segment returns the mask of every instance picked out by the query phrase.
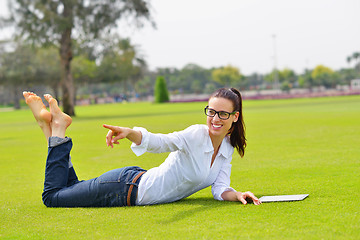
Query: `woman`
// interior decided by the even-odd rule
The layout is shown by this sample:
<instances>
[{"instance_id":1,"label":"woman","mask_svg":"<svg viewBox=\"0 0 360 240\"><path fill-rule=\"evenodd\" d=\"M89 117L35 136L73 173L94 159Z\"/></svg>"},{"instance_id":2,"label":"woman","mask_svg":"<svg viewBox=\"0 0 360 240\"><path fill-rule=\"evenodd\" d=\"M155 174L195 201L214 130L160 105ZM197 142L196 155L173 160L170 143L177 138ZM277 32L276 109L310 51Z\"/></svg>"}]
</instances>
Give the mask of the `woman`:
<instances>
[{"instance_id":1,"label":"woman","mask_svg":"<svg viewBox=\"0 0 360 240\"><path fill-rule=\"evenodd\" d=\"M113 148L114 144L119 144L118 140L126 138L133 142L131 146L134 153L138 156L146 152L171 152L166 160L159 166L146 171L138 167L126 167L110 171L96 178L85 181L78 180L70 159L70 153L72 146L72 142L70 138L65 137L65 133L72 121L70 117L61 111L55 99L49 94L43 95L50 105L50 113L45 107L40 98L33 93L25 92L23 94L48 142L49 146L45 172L43 199L44 204L49 207L103 207L126 206L158 204L172 202L185 198L198 191L211 185L214 198L218 200L239 201L246 205L249 199L256 205L262 204L251 192L237 192L230 186L231 159L235 147L242 158L246 146L246 142L242 112L242 99L240 94L235 88L230 89L220 89L211 96L205 111L207 118L207 125L193 125L182 131L168 134L152 134L145 129L136 127L132 129L104 124L105 128L109 129L106 139L107 145Z\"/></svg>"}]
</instances>

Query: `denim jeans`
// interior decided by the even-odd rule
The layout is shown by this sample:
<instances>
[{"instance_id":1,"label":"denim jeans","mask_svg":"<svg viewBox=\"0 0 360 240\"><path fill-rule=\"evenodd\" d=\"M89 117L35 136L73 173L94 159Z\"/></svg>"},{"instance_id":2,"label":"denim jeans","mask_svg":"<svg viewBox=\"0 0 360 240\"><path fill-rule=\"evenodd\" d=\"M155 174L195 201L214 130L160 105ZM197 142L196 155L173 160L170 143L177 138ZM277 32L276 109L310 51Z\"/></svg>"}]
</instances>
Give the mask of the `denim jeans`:
<instances>
[{"instance_id":1,"label":"denim jeans","mask_svg":"<svg viewBox=\"0 0 360 240\"><path fill-rule=\"evenodd\" d=\"M44 191L42 195L44 204L48 207L110 207L135 205L137 194L137 189L142 173L146 171L138 167L125 167L109 171L96 178L85 181L79 181L74 170L73 166L69 167L70 152L72 147L72 140L68 138L60 144L55 146L49 146L45 172Z\"/></svg>"}]
</instances>

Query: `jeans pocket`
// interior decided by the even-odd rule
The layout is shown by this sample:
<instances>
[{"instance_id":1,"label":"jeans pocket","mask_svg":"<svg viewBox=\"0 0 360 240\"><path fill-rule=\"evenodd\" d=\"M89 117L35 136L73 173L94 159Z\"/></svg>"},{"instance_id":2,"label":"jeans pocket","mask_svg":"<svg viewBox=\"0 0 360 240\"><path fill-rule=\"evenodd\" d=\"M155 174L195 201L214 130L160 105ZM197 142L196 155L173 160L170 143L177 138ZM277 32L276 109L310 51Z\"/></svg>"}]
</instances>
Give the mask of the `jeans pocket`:
<instances>
[{"instance_id":1,"label":"jeans pocket","mask_svg":"<svg viewBox=\"0 0 360 240\"><path fill-rule=\"evenodd\" d=\"M107 183L116 183L121 182L121 176L124 170L124 168L119 168L121 169L115 169L107 172L98 177L98 181L100 184Z\"/></svg>"}]
</instances>

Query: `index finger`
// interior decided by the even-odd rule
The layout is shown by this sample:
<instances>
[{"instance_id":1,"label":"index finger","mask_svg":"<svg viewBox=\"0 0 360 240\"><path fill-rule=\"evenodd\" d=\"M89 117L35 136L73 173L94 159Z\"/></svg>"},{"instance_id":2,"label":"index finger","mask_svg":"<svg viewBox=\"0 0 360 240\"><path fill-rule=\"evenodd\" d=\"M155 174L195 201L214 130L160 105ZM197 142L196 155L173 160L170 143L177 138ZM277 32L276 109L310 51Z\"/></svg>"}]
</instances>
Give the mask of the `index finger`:
<instances>
[{"instance_id":1,"label":"index finger","mask_svg":"<svg viewBox=\"0 0 360 240\"><path fill-rule=\"evenodd\" d=\"M111 125L103 124L103 127L111 130L116 131L118 130L118 127Z\"/></svg>"}]
</instances>

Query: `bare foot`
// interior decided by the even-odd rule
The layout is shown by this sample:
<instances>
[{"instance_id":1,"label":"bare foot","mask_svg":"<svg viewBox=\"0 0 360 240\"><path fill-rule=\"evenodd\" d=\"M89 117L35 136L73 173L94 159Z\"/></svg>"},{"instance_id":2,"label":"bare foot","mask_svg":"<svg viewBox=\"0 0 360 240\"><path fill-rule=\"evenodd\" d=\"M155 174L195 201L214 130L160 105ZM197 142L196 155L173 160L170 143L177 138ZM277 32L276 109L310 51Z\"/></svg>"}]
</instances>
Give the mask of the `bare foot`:
<instances>
[{"instance_id":1,"label":"bare foot","mask_svg":"<svg viewBox=\"0 0 360 240\"><path fill-rule=\"evenodd\" d=\"M52 131L52 136L55 136L63 138L65 137L65 133L67 128L69 127L72 122L72 120L70 116L61 111L61 110L58 105L57 100L53 98L50 94L45 94L44 96L45 98L48 102L49 103L52 120L50 124Z\"/></svg>"},{"instance_id":2,"label":"bare foot","mask_svg":"<svg viewBox=\"0 0 360 240\"><path fill-rule=\"evenodd\" d=\"M52 133L50 123L52 119L51 113L47 110L40 97L35 94L31 92L23 91L23 95L26 101L26 103L30 108L38 124L42 130L47 140L51 135Z\"/></svg>"}]
</instances>

